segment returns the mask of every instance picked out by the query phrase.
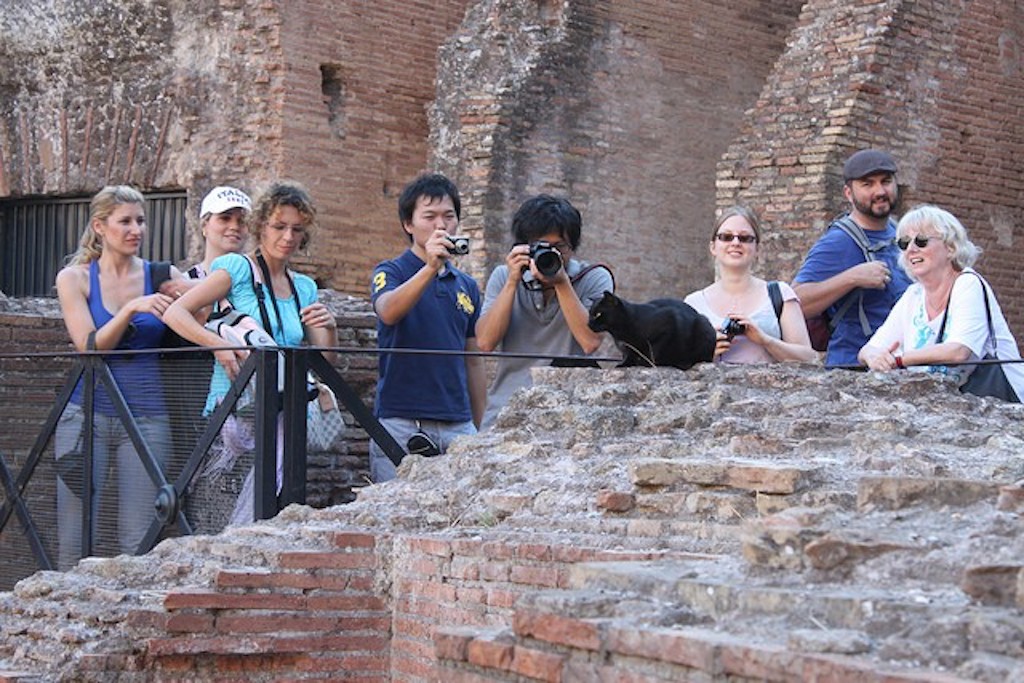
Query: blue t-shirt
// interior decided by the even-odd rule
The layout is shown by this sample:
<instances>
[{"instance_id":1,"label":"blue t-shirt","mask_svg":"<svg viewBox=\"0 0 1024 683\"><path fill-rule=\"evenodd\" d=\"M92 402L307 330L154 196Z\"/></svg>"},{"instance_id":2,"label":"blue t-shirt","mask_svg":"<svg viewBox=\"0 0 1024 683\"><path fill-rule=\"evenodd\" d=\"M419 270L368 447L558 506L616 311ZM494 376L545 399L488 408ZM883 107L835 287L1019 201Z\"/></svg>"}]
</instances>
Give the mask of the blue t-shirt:
<instances>
[{"instance_id":1,"label":"blue t-shirt","mask_svg":"<svg viewBox=\"0 0 1024 683\"><path fill-rule=\"evenodd\" d=\"M464 422L472 419L464 357L437 355L430 356L386 353L379 356L379 371L375 407L377 416ZM464 351L468 339L474 338L481 301L478 285L473 278L449 265L433 281L413 308L395 325L386 325L377 320L378 344L380 349L407 348ZM397 258L379 263L374 270L371 285L371 296L374 303L379 296L400 286L418 272L426 264L409 249Z\"/></svg>"},{"instance_id":2,"label":"blue t-shirt","mask_svg":"<svg viewBox=\"0 0 1024 683\"><path fill-rule=\"evenodd\" d=\"M107 364L134 417L146 417L164 414L163 388L161 379L158 356L154 354L107 356ZM130 327L116 348L120 350L135 349L160 348L165 328L164 322L151 313L136 313L131 318ZM90 281L88 303L92 319L97 330L111 321L114 316L103 307L98 262L93 260L89 265ZM94 408L97 413L109 416L117 415L111 401L98 378L94 395ZM148 261L144 261L144 295L153 294L150 266ZM70 401L83 406L84 377L76 387Z\"/></svg>"},{"instance_id":3,"label":"blue t-shirt","mask_svg":"<svg viewBox=\"0 0 1024 683\"><path fill-rule=\"evenodd\" d=\"M274 307L270 300L268 288L261 283L266 297L265 306L271 323L269 332L279 346L300 346L304 339L304 331L298 311L318 300L316 282L307 276L289 271L299 298L298 309L290 292L286 297L276 296L277 307L282 319L277 319ZM211 264L211 273L218 270L225 270L231 278L231 289L226 297L234 309L249 315L262 327L263 323L257 297L253 287L253 269L257 267L244 255L229 253L216 258ZM209 414L228 390L230 383L222 365L215 362L205 414Z\"/></svg>"},{"instance_id":4,"label":"blue t-shirt","mask_svg":"<svg viewBox=\"0 0 1024 683\"><path fill-rule=\"evenodd\" d=\"M863 305L872 333L879 328L896 302L912 282L899 265L900 252L894 241L896 234L896 224L890 219L883 231L863 230L870 244L889 243L889 247L873 252L874 260L886 263L893 279L885 289L855 289L826 309L835 327L830 338L825 362L827 366L860 364L856 356L868 339L861 326L857 297L863 292ZM812 247L795 278L795 283L824 281L865 261L863 252L853 239L841 229L830 227ZM833 317L849 296L854 300L839 321Z\"/></svg>"}]
</instances>

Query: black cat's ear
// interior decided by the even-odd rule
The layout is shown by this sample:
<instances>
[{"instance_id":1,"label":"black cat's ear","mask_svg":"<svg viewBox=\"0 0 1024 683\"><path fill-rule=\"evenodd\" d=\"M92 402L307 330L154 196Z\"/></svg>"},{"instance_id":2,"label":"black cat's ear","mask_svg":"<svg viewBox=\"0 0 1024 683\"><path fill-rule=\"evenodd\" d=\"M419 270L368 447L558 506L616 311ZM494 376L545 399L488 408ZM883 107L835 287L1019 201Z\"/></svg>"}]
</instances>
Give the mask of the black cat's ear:
<instances>
[{"instance_id":1,"label":"black cat's ear","mask_svg":"<svg viewBox=\"0 0 1024 683\"><path fill-rule=\"evenodd\" d=\"M610 291L606 290L603 295L603 298L606 300L612 299L614 298L614 294Z\"/></svg>"}]
</instances>

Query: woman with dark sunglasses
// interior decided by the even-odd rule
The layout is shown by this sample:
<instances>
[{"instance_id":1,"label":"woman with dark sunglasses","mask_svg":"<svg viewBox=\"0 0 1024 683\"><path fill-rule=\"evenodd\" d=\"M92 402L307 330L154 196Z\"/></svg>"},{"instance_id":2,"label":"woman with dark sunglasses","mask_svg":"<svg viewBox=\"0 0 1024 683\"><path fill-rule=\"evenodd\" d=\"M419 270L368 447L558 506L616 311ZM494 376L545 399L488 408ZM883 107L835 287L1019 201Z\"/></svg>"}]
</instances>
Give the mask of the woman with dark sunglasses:
<instances>
[{"instance_id":1,"label":"woman with dark sunglasses","mask_svg":"<svg viewBox=\"0 0 1024 683\"><path fill-rule=\"evenodd\" d=\"M962 385L977 366L971 365L946 366L942 363L970 363L990 353L1002 360L1020 360L1019 350L991 288L972 267L982 251L969 240L963 224L949 212L934 206L918 206L901 218L897 228L897 244L901 250L900 265L914 282L897 302L883 324L858 354L860 362L876 372L919 365L930 372L950 376ZM1018 397L1024 396L1024 368L1019 364L1004 364L1002 368Z\"/></svg>"},{"instance_id":2,"label":"woman with dark sunglasses","mask_svg":"<svg viewBox=\"0 0 1024 683\"><path fill-rule=\"evenodd\" d=\"M687 296L685 301L709 320L719 333L714 360L731 363L769 363L781 361L814 362L818 356L811 347L807 328L797 295L787 283L778 283L781 308L777 313L766 281L753 275L761 236L759 220L750 208L735 206L722 212L711 233L710 252L715 262L718 278L714 283Z\"/></svg>"}]
</instances>

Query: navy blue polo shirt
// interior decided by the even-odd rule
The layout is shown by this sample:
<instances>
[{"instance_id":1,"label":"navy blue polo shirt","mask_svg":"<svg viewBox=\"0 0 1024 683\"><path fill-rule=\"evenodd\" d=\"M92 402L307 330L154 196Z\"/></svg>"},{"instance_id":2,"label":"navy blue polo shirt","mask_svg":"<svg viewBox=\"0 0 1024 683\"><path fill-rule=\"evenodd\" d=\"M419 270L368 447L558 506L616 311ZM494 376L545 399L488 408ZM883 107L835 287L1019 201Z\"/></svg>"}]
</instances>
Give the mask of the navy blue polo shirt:
<instances>
[{"instance_id":1,"label":"navy blue polo shirt","mask_svg":"<svg viewBox=\"0 0 1024 683\"><path fill-rule=\"evenodd\" d=\"M900 251L894 242L896 234L896 223L890 219L883 231L864 230L871 246L888 242L887 247L874 253L875 260L884 262L889 268L891 280L885 289L855 289L837 301L826 310L833 317L848 297L856 297L862 291L864 310L872 331L877 330L912 281L899 264ZM821 282L866 261L862 251L852 238L840 229L830 226L812 247L795 278L796 283ZM829 342L825 365L858 365L857 353L869 341L861 327L858 303L855 299L840 320L834 321L835 327Z\"/></svg>"},{"instance_id":2,"label":"navy blue polo shirt","mask_svg":"<svg viewBox=\"0 0 1024 683\"><path fill-rule=\"evenodd\" d=\"M472 415L467 385L465 358L461 356L388 354L380 354L375 410L378 418L394 417L462 422L472 420ZM382 349L404 348L464 351L468 339L475 337L475 328L480 309L481 298L477 281L449 264L434 280L408 314L395 325L386 325L377 319L378 347ZM409 249L397 258L380 263L374 269L371 284L371 297L374 304L379 296L400 286L418 272L426 264Z\"/></svg>"}]
</instances>

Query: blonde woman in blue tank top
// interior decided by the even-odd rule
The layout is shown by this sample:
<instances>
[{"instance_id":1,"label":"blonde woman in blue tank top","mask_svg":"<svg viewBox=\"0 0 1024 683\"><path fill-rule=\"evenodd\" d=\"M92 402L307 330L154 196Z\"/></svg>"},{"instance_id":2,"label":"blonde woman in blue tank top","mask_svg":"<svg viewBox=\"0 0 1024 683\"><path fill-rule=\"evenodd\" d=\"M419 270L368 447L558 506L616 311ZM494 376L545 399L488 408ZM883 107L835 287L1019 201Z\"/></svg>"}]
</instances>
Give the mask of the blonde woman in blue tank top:
<instances>
[{"instance_id":1,"label":"blonde woman in blue tank top","mask_svg":"<svg viewBox=\"0 0 1024 683\"><path fill-rule=\"evenodd\" d=\"M165 327L162 319L173 298L168 294L154 291L148 263L138 255L147 230L141 192L127 186L108 186L92 198L89 221L78 250L56 277L56 287L63 317L75 350L84 351L89 347L100 350L160 348ZM92 488L93 492L92 520L96 524L106 490L106 472L115 463L118 477L118 504L119 552L136 553L154 517L155 487L104 389L98 385L94 397ZM83 454L83 383L78 384L54 434L59 476L57 485L59 566L66 569L81 557ZM110 356L106 361L149 448L162 465L170 435L156 354ZM172 267L172 280L167 283L168 291L184 276Z\"/></svg>"}]
</instances>

